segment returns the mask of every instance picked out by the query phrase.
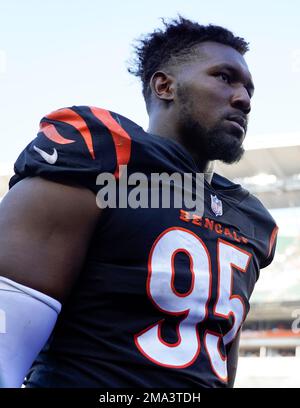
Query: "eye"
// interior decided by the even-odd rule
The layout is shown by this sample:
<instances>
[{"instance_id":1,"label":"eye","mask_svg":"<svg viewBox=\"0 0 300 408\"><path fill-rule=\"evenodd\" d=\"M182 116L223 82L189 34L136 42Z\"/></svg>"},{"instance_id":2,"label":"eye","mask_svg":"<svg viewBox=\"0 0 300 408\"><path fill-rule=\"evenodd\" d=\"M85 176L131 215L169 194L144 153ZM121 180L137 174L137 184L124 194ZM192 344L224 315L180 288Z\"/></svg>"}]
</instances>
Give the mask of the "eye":
<instances>
[{"instance_id":1,"label":"eye","mask_svg":"<svg viewBox=\"0 0 300 408\"><path fill-rule=\"evenodd\" d=\"M222 72L218 74L215 76L219 78L223 81L227 83L230 83L231 79L229 75L225 73Z\"/></svg>"}]
</instances>

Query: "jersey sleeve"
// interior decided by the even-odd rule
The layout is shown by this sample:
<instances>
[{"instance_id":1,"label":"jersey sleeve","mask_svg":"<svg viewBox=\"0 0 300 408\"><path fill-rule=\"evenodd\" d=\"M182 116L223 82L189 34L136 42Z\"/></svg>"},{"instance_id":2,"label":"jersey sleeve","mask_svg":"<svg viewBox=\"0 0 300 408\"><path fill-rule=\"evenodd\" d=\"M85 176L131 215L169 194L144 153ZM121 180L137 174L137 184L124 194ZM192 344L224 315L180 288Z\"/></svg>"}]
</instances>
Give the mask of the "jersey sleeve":
<instances>
[{"instance_id":1,"label":"jersey sleeve","mask_svg":"<svg viewBox=\"0 0 300 408\"><path fill-rule=\"evenodd\" d=\"M278 228L276 222L270 213L258 198L251 194L241 203L240 208L242 209L246 226L245 230L248 230L249 234L250 242L252 242L259 269L267 267L273 260L275 253L277 240Z\"/></svg>"},{"instance_id":2,"label":"jersey sleeve","mask_svg":"<svg viewBox=\"0 0 300 408\"><path fill-rule=\"evenodd\" d=\"M275 225L269 237L268 245L268 249L266 258L263 258L262 262L260 267L263 268L267 267L273 260L275 254L277 239L278 231L278 227L279 226Z\"/></svg>"},{"instance_id":3,"label":"jersey sleeve","mask_svg":"<svg viewBox=\"0 0 300 408\"><path fill-rule=\"evenodd\" d=\"M118 120L118 115L104 109L85 106L75 106L57 110L47 115L42 118L37 136L20 154L14 166L15 175L10 180L9 187L11 188L18 182L27 177L40 176L53 181L79 184L97 193L98 189L96 181L98 175L105 172L111 173L118 177L120 165L126 165L130 159L131 145L131 138Z\"/></svg>"}]
</instances>

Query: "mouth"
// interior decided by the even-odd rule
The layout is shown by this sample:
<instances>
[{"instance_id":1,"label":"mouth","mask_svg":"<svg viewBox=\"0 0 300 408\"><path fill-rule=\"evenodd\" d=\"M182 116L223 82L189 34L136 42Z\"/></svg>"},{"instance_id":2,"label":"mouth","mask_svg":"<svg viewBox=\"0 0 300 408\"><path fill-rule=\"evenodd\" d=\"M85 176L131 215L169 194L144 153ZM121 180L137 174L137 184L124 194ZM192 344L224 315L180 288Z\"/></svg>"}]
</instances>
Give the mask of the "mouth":
<instances>
[{"instance_id":1,"label":"mouth","mask_svg":"<svg viewBox=\"0 0 300 408\"><path fill-rule=\"evenodd\" d=\"M246 126L247 122L245 118L243 116L237 115L232 115L228 117L227 116L226 120L231 123L232 126L237 130L244 136L246 132Z\"/></svg>"}]
</instances>

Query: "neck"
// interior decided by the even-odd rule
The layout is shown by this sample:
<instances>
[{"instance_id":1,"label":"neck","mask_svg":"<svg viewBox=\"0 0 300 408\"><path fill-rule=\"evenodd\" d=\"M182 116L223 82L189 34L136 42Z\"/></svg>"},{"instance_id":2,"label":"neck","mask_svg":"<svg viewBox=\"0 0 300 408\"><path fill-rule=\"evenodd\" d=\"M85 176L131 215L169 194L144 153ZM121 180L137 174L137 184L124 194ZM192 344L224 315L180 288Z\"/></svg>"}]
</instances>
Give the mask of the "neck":
<instances>
[{"instance_id":1,"label":"neck","mask_svg":"<svg viewBox=\"0 0 300 408\"><path fill-rule=\"evenodd\" d=\"M153 111L149 117L149 126L147 131L152 134L153 134L173 140L185 147L181 140L182 139L174 123L176 123L170 115L165 115L162 119L162 117L157 111ZM199 157L192 152L187 149L193 158L200 172L204 173L205 180L210 184L213 176L214 170L214 161L209 161Z\"/></svg>"},{"instance_id":2,"label":"neck","mask_svg":"<svg viewBox=\"0 0 300 408\"><path fill-rule=\"evenodd\" d=\"M148 132L154 134L171 139L178 141L178 134L177 130L174 125L174 121L172 118L172 116L167 114L162 117L162 115L156 109L153 113L152 111L150 116L149 114L149 121Z\"/></svg>"}]
</instances>

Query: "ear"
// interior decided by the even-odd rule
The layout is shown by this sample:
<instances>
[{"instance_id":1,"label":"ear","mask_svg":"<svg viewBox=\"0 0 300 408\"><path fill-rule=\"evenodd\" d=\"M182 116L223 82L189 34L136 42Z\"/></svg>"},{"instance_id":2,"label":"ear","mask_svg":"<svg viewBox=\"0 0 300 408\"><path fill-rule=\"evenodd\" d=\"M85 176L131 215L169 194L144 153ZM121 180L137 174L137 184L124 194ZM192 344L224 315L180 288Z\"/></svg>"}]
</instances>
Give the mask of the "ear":
<instances>
[{"instance_id":1,"label":"ear","mask_svg":"<svg viewBox=\"0 0 300 408\"><path fill-rule=\"evenodd\" d=\"M168 101L172 101L174 99L175 93L175 78L169 74L166 73L162 71L156 71L152 76L150 80L150 86L153 94L158 98L162 100Z\"/></svg>"}]
</instances>

